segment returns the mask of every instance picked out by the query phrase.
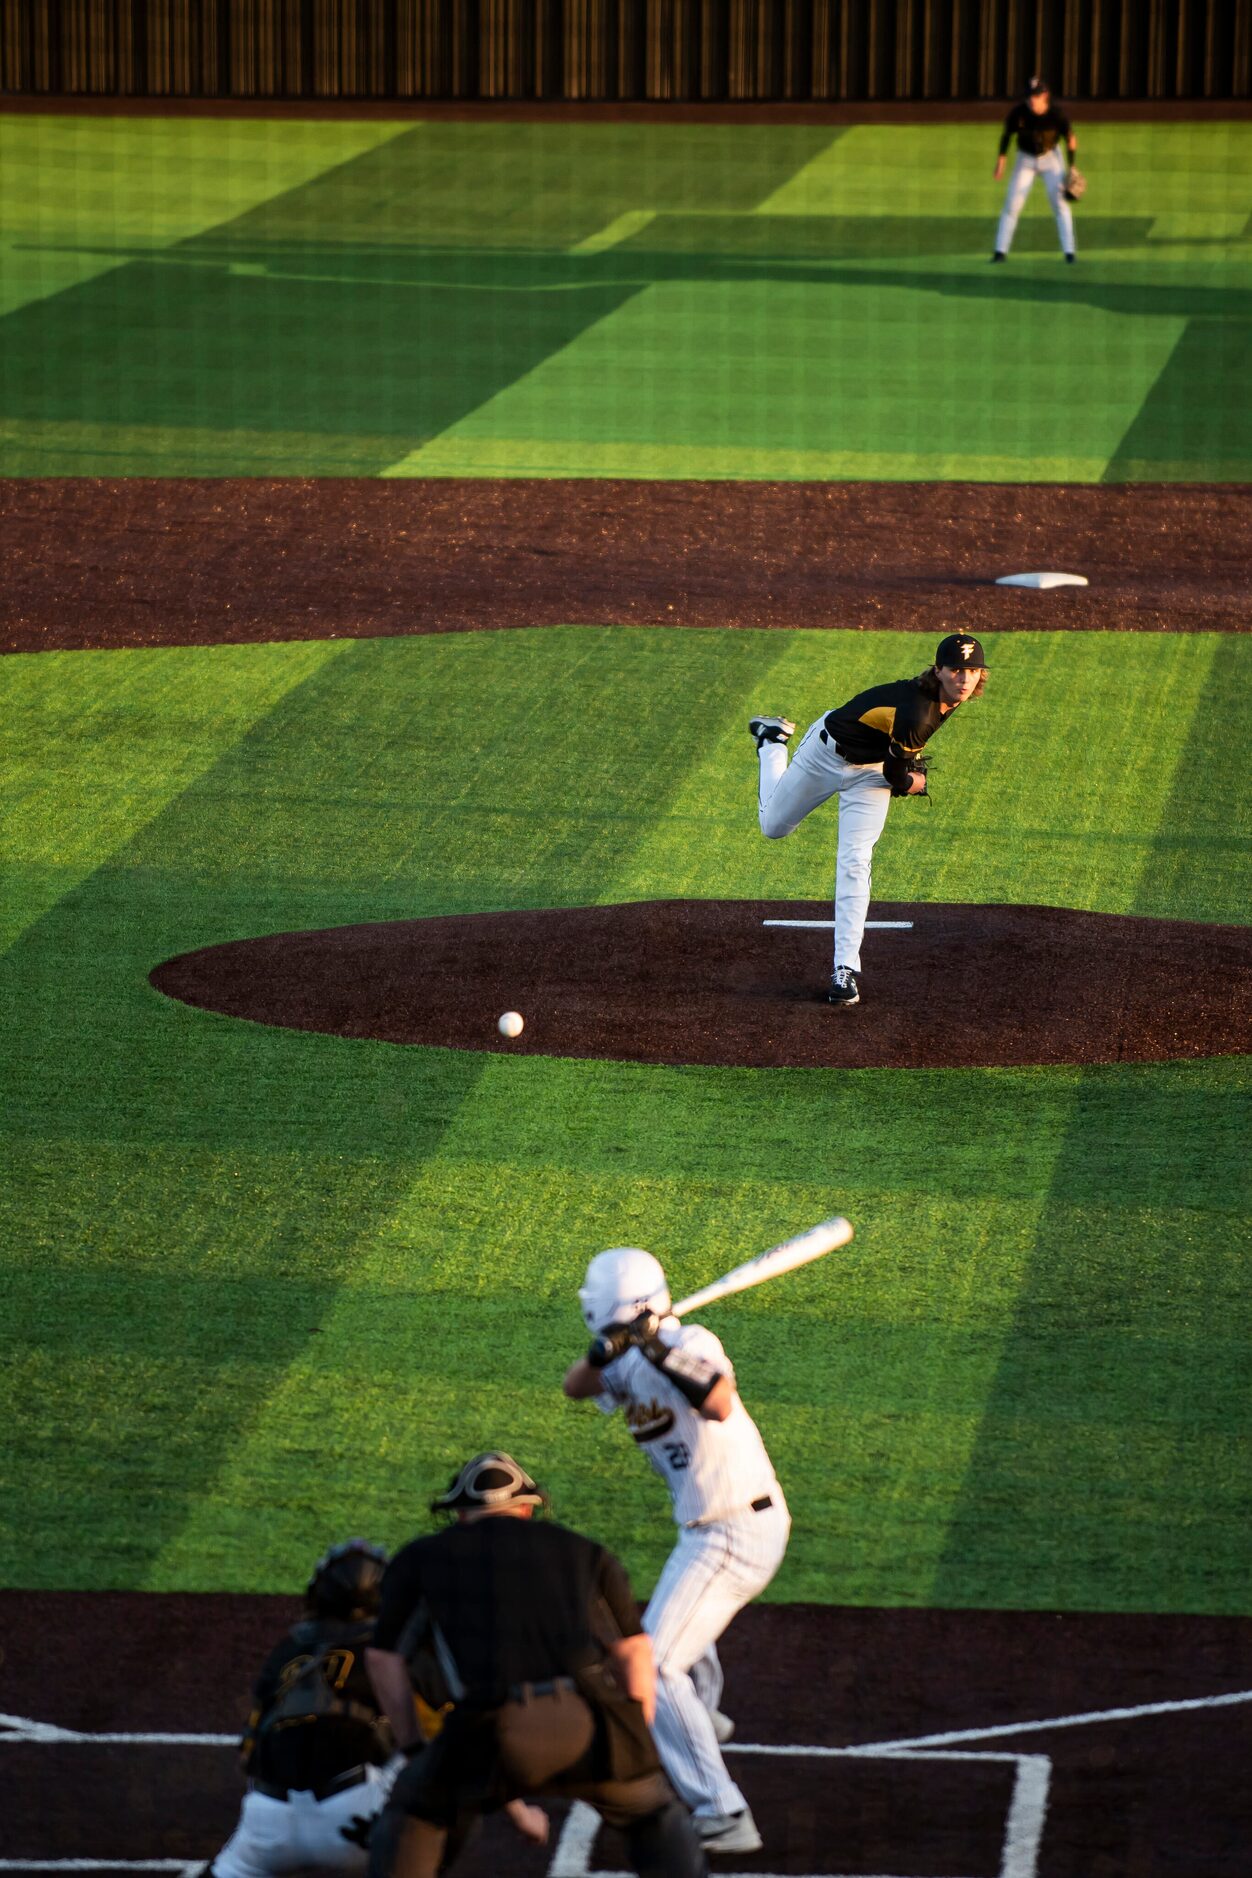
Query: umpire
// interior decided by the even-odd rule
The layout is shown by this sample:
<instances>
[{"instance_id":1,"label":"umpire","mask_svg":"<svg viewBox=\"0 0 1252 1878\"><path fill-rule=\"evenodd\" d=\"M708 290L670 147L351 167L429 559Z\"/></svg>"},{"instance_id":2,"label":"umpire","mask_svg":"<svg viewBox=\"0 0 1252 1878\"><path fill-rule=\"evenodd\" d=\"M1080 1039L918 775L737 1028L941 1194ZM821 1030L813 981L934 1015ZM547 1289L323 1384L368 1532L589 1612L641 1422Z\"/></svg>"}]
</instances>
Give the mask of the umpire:
<instances>
[{"instance_id":1,"label":"umpire","mask_svg":"<svg viewBox=\"0 0 1252 1878\"><path fill-rule=\"evenodd\" d=\"M651 1644L641 1629L626 1570L604 1547L553 1522L531 1520L548 1497L507 1453L481 1453L466 1463L430 1510L452 1515L454 1523L399 1550L385 1574L373 1646L366 1659L374 1689L402 1751L414 1751L371 1835L371 1878L431 1878L452 1862L474 1820L531 1794L584 1799L626 1834L633 1867L646 1878L702 1878L706 1868L686 1811L662 1774L648 1728L656 1698ZM433 1707L453 1704L436 1739L423 1746L414 1717L413 1688Z\"/></svg>"}]
</instances>

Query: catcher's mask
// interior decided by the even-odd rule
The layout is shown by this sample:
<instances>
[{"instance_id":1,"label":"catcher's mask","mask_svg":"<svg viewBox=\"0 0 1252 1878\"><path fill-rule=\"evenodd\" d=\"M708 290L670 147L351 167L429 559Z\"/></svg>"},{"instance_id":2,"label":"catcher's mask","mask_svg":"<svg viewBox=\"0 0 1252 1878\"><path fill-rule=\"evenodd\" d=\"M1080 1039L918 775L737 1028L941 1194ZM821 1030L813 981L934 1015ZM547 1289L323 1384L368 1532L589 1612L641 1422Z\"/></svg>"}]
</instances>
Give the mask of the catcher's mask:
<instances>
[{"instance_id":1,"label":"catcher's mask","mask_svg":"<svg viewBox=\"0 0 1252 1878\"><path fill-rule=\"evenodd\" d=\"M671 1297L662 1265L653 1255L639 1248L612 1248L596 1255L591 1261L578 1296L587 1329L597 1332L615 1323L629 1322L646 1309L661 1317L668 1315L671 1308Z\"/></svg>"},{"instance_id":2,"label":"catcher's mask","mask_svg":"<svg viewBox=\"0 0 1252 1878\"><path fill-rule=\"evenodd\" d=\"M388 1560L385 1550L361 1539L352 1539L330 1548L316 1564L305 1592L306 1607L315 1615L346 1619L372 1617L377 1613L382 1579Z\"/></svg>"},{"instance_id":3,"label":"catcher's mask","mask_svg":"<svg viewBox=\"0 0 1252 1878\"><path fill-rule=\"evenodd\" d=\"M466 1462L444 1491L431 1501L430 1509L433 1513L491 1510L507 1506L526 1505L547 1508L550 1497L511 1456L502 1451L486 1451Z\"/></svg>"}]
</instances>

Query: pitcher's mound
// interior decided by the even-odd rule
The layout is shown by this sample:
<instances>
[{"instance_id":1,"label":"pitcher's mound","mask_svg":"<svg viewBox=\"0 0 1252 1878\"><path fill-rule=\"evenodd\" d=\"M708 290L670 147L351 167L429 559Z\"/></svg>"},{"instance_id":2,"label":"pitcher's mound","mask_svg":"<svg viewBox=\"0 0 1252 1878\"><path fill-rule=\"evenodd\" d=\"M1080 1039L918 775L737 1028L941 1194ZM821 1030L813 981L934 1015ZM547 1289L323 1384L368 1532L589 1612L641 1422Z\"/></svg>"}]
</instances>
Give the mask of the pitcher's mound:
<instances>
[{"instance_id":1,"label":"pitcher's mound","mask_svg":"<svg viewBox=\"0 0 1252 1878\"><path fill-rule=\"evenodd\" d=\"M150 975L156 988L191 1005L272 1025L403 1044L676 1064L824 1067L928 1067L1162 1060L1246 1051L1252 1029L1252 929L1014 906L874 905L872 918L915 921L911 930L867 933L858 1006L832 1009L825 1001L832 952L830 931L764 926L765 918L829 919L829 903L662 901L600 907L474 914L275 935L206 948L168 961ZM500 1037L496 1018L510 1008L524 1014L525 1030L515 1042Z\"/></svg>"}]
</instances>

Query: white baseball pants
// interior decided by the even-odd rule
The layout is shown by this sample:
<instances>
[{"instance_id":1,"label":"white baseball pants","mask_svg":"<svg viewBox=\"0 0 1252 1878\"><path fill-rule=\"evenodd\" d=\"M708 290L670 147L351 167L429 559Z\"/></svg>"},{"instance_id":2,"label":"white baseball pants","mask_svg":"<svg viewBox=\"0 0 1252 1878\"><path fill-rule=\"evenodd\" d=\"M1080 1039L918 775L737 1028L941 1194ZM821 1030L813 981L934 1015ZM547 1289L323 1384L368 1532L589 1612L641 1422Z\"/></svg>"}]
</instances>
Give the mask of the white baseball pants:
<instances>
[{"instance_id":1,"label":"white baseball pants","mask_svg":"<svg viewBox=\"0 0 1252 1878\"><path fill-rule=\"evenodd\" d=\"M727 1771L715 1736L710 1709L700 1700L691 1671L700 1662L703 1681L712 1667L704 1660L738 1611L769 1584L783 1559L790 1530L790 1516L776 1488L771 1506L756 1513L749 1508L727 1520L682 1528L647 1607L642 1626L652 1639L657 1665L657 1711L653 1731L662 1765L678 1793L695 1814L715 1816L738 1813L748 1804ZM720 1664L714 1679L720 1697Z\"/></svg>"},{"instance_id":2,"label":"white baseball pants","mask_svg":"<svg viewBox=\"0 0 1252 1878\"><path fill-rule=\"evenodd\" d=\"M1073 220L1070 205L1064 194L1065 166L1059 150L1053 150L1037 158L1019 154L1010 177L996 238L996 252L1008 253L1019 217L1037 174L1042 175L1056 223L1061 247L1065 253L1075 252Z\"/></svg>"},{"instance_id":3,"label":"white baseball pants","mask_svg":"<svg viewBox=\"0 0 1252 1878\"><path fill-rule=\"evenodd\" d=\"M318 1801L311 1792L293 1792L285 1802L254 1791L246 1793L235 1833L211 1862L215 1878L262 1878L312 1867L362 1874L368 1866L368 1850L358 1842L344 1838L343 1828L351 1828L355 1818L372 1819L384 1806L392 1782L391 1769L370 1766L362 1783Z\"/></svg>"},{"instance_id":4,"label":"white baseball pants","mask_svg":"<svg viewBox=\"0 0 1252 1878\"><path fill-rule=\"evenodd\" d=\"M870 902L872 852L884 827L891 796L880 765L854 765L838 754L833 740L823 741L824 717L809 726L788 764L786 745L766 742L760 746L758 811L761 831L768 839L787 837L812 810L838 793L838 835L834 903L834 965L861 971L860 949Z\"/></svg>"}]
</instances>

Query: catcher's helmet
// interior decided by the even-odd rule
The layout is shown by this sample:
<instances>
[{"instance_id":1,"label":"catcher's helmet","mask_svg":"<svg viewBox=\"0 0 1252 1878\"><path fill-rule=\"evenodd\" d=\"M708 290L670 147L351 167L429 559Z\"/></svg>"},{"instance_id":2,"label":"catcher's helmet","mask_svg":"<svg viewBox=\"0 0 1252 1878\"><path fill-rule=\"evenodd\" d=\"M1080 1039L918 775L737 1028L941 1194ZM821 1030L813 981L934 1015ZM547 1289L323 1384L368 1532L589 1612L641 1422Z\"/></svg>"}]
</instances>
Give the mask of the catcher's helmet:
<instances>
[{"instance_id":1,"label":"catcher's helmet","mask_svg":"<svg viewBox=\"0 0 1252 1878\"><path fill-rule=\"evenodd\" d=\"M377 1613L381 1583L388 1560L384 1550L361 1539L352 1539L330 1548L316 1564L305 1593L306 1606L316 1615L341 1618L370 1617Z\"/></svg>"},{"instance_id":2,"label":"catcher's helmet","mask_svg":"<svg viewBox=\"0 0 1252 1878\"><path fill-rule=\"evenodd\" d=\"M546 1507L549 1502L548 1495L512 1457L503 1451L485 1451L466 1462L449 1484L448 1488L431 1501L431 1512L453 1512L494 1509L506 1506L523 1505Z\"/></svg>"},{"instance_id":3,"label":"catcher's helmet","mask_svg":"<svg viewBox=\"0 0 1252 1878\"><path fill-rule=\"evenodd\" d=\"M597 1254L591 1261L578 1295L586 1326L595 1333L613 1324L629 1322L646 1309L663 1318L671 1311L671 1296L662 1266L653 1255L639 1248L613 1248Z\"/></svg>"}]
</instances>

